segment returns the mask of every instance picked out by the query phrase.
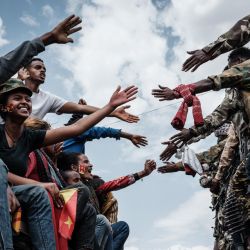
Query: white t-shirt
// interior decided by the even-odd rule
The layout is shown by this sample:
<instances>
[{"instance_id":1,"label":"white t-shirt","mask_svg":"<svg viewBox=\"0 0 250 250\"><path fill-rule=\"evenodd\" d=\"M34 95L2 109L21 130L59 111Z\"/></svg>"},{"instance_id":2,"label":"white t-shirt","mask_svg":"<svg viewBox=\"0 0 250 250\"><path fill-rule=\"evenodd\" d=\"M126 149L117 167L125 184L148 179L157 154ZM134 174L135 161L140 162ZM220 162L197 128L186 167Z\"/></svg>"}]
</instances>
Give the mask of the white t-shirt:
<instances>
[{"instance_id":1,"label":"white t-shirt","mask_svg":"<svg viewBox=\"0 0 250 250\"><path fill-rule=\"evenodd\" d=\"M48 92L44 91L40 89L38 93L33 92L31 99L32 101L32 112L31 116L41 119L43 119L46 114L49 113L57 113L58 111L67 101L55 95Z\"/></svg>"}]
</instances>

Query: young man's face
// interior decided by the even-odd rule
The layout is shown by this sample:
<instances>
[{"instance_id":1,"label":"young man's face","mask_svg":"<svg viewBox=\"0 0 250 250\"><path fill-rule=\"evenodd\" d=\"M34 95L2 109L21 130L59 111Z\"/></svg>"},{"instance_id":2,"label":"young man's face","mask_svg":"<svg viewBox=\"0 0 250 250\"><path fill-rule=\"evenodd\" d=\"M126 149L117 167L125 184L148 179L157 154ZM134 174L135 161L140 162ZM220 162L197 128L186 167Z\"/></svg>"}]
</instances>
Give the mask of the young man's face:
<instances>
[{"instance_id":1,"label":"young man's face","mask_svg":"<svg viewBox=\"0 0 250 250\"><path fill-rule=\"evenodd\" d=\"M70 171L66 174L68 175L67 182L68 183L66 184L71 185L77 184L82 181L81 180L79 173L75 171Z\"/></svg>"},{"instance_id":2,"label":"young man's face","mask_svg":"<svg viewBox=\"0 0 250 250\"><path fill-rule=\"evenodd\" d=\"M79 156L78 157L78 167L79 167L78 171L83 177L88 179L92 179L92 177L91 173L93 165L90 162L87 156L82 154Z\"/></svg>"},{"instance_id":3,"label":"young man's face","mask_svg":"<svg viewBox=\"0 0 250 250\"><path fill-rule=\"evenodd\" d=\"M29 79L36 82L40 84L44 83L46 76L46 69L44 63L40 61L36 60L34 61L32 61L30 65L27 68L27 70L30 76Z\"/></svg>"}]
</instances>

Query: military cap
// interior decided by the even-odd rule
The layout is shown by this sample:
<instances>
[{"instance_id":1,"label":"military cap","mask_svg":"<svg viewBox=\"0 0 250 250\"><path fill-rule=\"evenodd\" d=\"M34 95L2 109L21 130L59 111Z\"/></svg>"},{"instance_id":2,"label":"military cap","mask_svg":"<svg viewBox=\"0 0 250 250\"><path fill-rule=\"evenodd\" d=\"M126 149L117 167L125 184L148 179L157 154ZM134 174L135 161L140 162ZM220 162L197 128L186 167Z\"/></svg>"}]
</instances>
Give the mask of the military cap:
<instances>
[{"instance_id":1,"label":"military cap","mask_svg":"<svg viewBox=\"0 0 250 250\"><path fill-rule=\"evenodd\" d=\"M6 94L12 91L20 89L20 90L24 90L29 96L32 96L32 91L24 85L23 81L20 80L15 78L11 78L4 83L0 85L0 99L6 95L4 94Z\"/></svg>"}]
</instances>

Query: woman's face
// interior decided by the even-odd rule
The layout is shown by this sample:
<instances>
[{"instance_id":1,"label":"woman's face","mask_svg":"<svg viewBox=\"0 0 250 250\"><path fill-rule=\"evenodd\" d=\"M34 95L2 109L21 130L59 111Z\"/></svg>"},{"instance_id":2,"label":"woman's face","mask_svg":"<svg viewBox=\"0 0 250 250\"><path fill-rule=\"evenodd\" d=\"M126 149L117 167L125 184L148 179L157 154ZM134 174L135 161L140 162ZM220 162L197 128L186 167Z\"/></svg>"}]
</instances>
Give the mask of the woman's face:
<instances>
[{"instance_id":1,"label":"woman's face","mask_svg":"<svg viewBox=\"0 0 250 250\"><path fill-rule=\"evenodd\" d=\"M30 115L32 111L32 107L31 98L28 94L23 91L16 91L18 92L11 93L8 97L7 102L4 108L6 108L7 112L7 115L23 118L28 118Z\"/></svg>"}]
</instances>

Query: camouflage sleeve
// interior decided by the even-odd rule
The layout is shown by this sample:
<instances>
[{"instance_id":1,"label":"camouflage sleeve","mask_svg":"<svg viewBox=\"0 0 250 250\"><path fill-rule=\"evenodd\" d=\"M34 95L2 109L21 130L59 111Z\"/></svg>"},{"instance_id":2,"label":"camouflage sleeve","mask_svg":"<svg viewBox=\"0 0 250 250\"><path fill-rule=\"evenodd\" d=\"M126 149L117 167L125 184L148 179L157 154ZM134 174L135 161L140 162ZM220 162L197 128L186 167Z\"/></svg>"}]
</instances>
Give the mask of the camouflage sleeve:
<instances>
[{"instance_id":1,"label":"camouflage sleeve","mask_svg":"<svg viewBox=\"0 0 250 250\"><path fill-rule=\"evenodd\" d=\"M201 164L205 163L209 164L208 165L216 162L217 161L218 163L218 159L223 150L224 147L226 143L226 139L211 147L206 151L196 154L197 157Z\"/></svg>"},{"instance_id":2,"label":"camouflage sleeve","mask_svg":"<svg viewBox=\"0 0 250 250\"><path fill-rule=\"evenodd\" d=\"M235 132L234 126L232 124L230 128L229 127L228 135L224 149L221 156L219 164L217 173L216 173L215 177L217 180L221 180L223 178L224 172L230 165L234 157L234 152L236 147L238 146L239 140Z\"/></svg>"},{"instance_id":3,"label":"camouflage sleeve","mask_svg":"<svg viewBox=\"0 0 250 250\"><path fill-rule=\"evenodd\" d=\"M194 144L192 143L196 143L203 139L204 139L210 135L212 133L213 133L212 129L211 131L208 131L203 134L201 134L196 137L191 138L187 143L189 145Z\"/></svg>"},{"instance_id":4,"label":"camouflage sleeve","mask_svg":"<svg viewBox=\"0 0 250 250\"><path fill-rule=\"evenodd\" d=\"M206 53L211 55L213 59L220 55L224 53L232 50L235 48L241 47L247 43L250 39L250 15L248 15L240 20L228 31L222 35L215 41L211 43L207 46L202 49Z\"/></svg>"},{"instance_id":5,"label":"camouflage sleeve","mask_svg":"<svg viewBox=\"0 0 250 250\"><path fill-rule=\"evenodd\" d=\"M235 87L239 88L248 89L249 91L250 83L250 79L249 81L250 75L250 60L247 60L242 63L234 66L229 69L224 71L220 74L219 75L209 76L208 79L209 79L213 82L214 86L214 90L219 90L225 88L230 88Z\"/></svg>"},{"instance_id":6,"label":"camouflage sleeve","mask_svg":"<svg viewBox=\"0 0 250 250\"><path fill-rule=\"evenodd\" d=\"M194 135L197 136L211 132L211 133L224 123L225 121L229 121L234 114L239 110L238 101L238 96L237 98L238 93L233 89L232 89L226 93L225 97L222 102L211 114L204 118L204 125L202 126L196 127L192 127L191 129Z\"/></svg>"}]
</instances>

